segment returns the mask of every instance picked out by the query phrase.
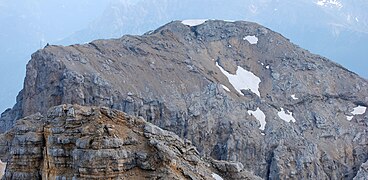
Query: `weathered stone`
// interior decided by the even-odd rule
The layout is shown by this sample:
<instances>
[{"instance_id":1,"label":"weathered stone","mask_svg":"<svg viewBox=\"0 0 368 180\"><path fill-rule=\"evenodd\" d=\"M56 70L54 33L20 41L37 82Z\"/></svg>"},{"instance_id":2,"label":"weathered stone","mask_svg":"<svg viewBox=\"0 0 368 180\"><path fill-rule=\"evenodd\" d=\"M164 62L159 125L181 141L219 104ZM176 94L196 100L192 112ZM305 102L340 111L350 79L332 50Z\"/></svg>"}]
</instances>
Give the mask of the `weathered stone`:
<instances>
[{"instance_id":1,"label":"weathered stone","mask_svg":"<svg viewBox=\"0 0 368 180\"><path fill-rule=\"evenodd\" d=\"M111 40L98 40L87 44L64 47L58 46L49 46L34 53L28 65L23 90L18 94L16 106L2 114L0 118L0 133L9 130L13 127L19 127L17 143L22 141L31 145L28 132L38 132L37 128L25 123L16 125L17 120L40 111L44 116L49 108L63 103L111 107L122 111L134 117L125 121L147 129L139 131L145 138L160 137L146 142L151 146L162 150L171 155L158 155L174 164L175 160L169 158L178 153L196 155L194 150L187 151L187 147L173 148L162 142L170 141L179 144L183 141L166 131L158 129L146 124L145 120L166 130L174 132L178 137L189 139L202 157L210 156L215 159L242 163L245 171L254 172L263 178L280 179L353 178L368 156L367 135L367 113L356 115L349 122L346 116L354 115L350 112L358 105L368 107L368 84L366 80L335 63L298 47L279 34L257 24L240 21L234 22L214 21L210 20L198 26L189 27L176 20L148 34L141 36L127 36ZM86 125L91 116L98 116L91 107L83 107L70 112L71 105L54 107L47 116L45 134L54 134L45 138L47 142L67 147L77 142L80 149L100 150L104 148L118 149L127 146L140 146L141 139L135 136L124 137L114 126L109 127L103 124ZM256 96L248 91L242 91L245 96L235 91L235 87L218 67L216 63L230 73L235 73L237 68L242 67L261 79L259 87L260 96ZM248 114L249 110L255 111L258 107L265 115L266 126L263 131L259 129L259 120ZM101 117L119 122L124 120L115 117L115 111L108 108L97 112ZM2 149L18 153L37 152L33 147L8 148L6 142ZM296 122L287 122L278 117L282 114L281 108L294 117ZM91 139L64 137L58 141L58 136L67 133L81 134ZM257 45L248 43L243 38L249 35L255 35L258 39ZM124 163L130 167L135 167L136 157L133 152L132 159ZM98 170L81 167L84 173L98 173ZM143 161L141 167L152 168L152 162ZM188 156L188 161L196 162L195 158ZM23 177L24 173L19 172L17 176ZM225 91L222 85L226 86L230 91ZM190 172L187 177L195 177ZM116 143L114 138L122 139ZM64 148L65 154L70 150Z\"/></svg>"},{"instance_id":2,"label":"weathered stone","mask_svg":"<svg viewBox=\"0 0 368 180\"><path fill-rule=\"evenodd\" d=\"M103 107L102 108L90 107L93 115L83 116L83 111L86 107L66 105L63 105L50 109L48 118L43 118L35 120L35 116L27 117L18 121L16 126L2 136L4 142L11 142L9 155L5 157L2 150L0 157L8 162L4 179L99 179L103 178L120 179L130 178L137 179L146 179L150 177L163 177L163 179L181 179L188 178L187 175L194 179L210 179L213 169L210 164L202 160L195 148L187 141L182 140L176 135L147 122L139 120L134 117L128 117L125 113ZM70 117L72 108L74 120L84 122L72 128L66 128L66 123L61 127L66 131L55 133L51 130L60 125L59 121L63 122ZM123 139L139 139L139 143L124 145ZM230 164L230 173L234 175L240 172L239 167ZM86 134L74 129L91 128L90 133ZM0 163L0 173L3 173L4 164ZM25 122L30 127L25 131L23 127ZM59 111L65 107L69 107L64 111ZM114 112L114 117L107 112ZM107 133L112 130L117 134Z\"/></svg>"},{"instance_id":3,"label":"weathered stone","mask_svg":"<svg viewBox=\"0 0 368 180\"><path fill-rule=\"evenodd\" d=\"M354 178L354 180L368 180L368 161L364 163L363 163L360 168L357 174Z\"/></svg>"}]
</instances>

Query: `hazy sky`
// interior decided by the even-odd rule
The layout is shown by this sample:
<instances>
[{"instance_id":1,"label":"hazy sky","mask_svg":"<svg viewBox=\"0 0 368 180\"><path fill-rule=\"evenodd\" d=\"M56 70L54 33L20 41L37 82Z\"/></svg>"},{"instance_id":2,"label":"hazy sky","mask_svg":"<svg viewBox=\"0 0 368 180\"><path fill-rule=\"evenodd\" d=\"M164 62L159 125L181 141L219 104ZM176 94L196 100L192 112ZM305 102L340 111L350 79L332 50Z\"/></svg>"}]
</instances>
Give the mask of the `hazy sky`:
<instances>
[{"instance_id":1,"label":"hazy sky","mask_svg":"<svg viewBox=\"0 0 368 180\"><path fill-rule=\"evenodd\" d=\"M368 55L368 14L366 10L368 6L368 1L362 0L341 0L343 7L332 4L318 4L318 0L184 0L76 0L0 0L0 112L15 104L15 97L22 88L26 65L32 53L41 48L47 43L54 44L66 44L87 42L97 38L115 38L127 33L138 34L155 29L164 24L173 20L200 18L235 20L248 20L257 22L283 34L293 42L310 51L330 58L363 76L368 78L368 67L362 57Z\"/></svg>"},{"instance_id":2,"label":"hazy sky","mask_svg":"<svg viewBox=\"0 0 368 180\"><path fill-rule=\"evenodd\" d=\"M93 1L87 0L0 0L0 113L5 109L14 105L16 96L23 86L23 80L25 76L26 63L30 60L31 54L42 47L47 43L54 43L64 38L69 36L76 31L87 27L92 21L101 16L109 2L105 0L95 0Z\"/></svg>"}]
</instances>

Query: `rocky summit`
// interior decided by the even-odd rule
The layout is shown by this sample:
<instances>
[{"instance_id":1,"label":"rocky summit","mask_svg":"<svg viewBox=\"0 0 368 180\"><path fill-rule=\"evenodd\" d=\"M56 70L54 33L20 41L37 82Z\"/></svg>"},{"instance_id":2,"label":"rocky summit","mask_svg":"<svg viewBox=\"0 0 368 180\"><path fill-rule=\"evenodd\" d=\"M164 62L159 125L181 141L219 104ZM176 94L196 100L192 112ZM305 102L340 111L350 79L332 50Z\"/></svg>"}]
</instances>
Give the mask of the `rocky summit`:
<instances>
[{"instance_id":1,"label":"rocky summit","mask_svg":"<svg viewBox=\"0 0 368 180\"><path fill-rule=\"evenodd\" d=\"M368 81L343 67L323 57L311 53L293 44L283 36L255 23L240 21L233 22L212 20L205 21L188 20L172 22L141 36L124 36L118 39L97 40L87 44L64 47L51 45L34 53L28 65L23 90L18 94L16 106L3 112L0 119L2 136L0 144L2 162L8 162L4 179L33 178L95 178L108 177L113 179L134 177L145 178L163 177L182 179L239 179L259 177L265 179L361 179L367 177L368 143ZM108 107L98 109L89 106ZM60 104L77 104L72 106Z\"/></svg>"}]
</instances>

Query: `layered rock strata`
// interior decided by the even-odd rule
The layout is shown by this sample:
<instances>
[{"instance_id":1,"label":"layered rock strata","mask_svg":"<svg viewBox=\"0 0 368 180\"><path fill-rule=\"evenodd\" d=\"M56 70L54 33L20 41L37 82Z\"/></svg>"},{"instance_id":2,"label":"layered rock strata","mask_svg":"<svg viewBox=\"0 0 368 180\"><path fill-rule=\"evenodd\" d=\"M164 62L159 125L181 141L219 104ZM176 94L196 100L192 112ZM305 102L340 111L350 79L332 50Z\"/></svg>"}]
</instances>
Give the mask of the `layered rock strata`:
<instances>
[{"instance_id":1,"label":"layered rock strata","mask_svg":"<svg viewBox=\"0 0 368 180\"><path fill-rule=\"evenodd\" d=\"M353 179L368 158L367 128L368 124L368 115L364 108L368 107L368 84L366 80L335 63L298 47L279 34L255 23L243 22L208 21L197 25L190 25L175 21L142 36L124 36L118 39L93 41L87 44L64 47L60 46L49 46L35 53L27 66L27 73L23 90L19 93L16 105L2 114L0 119L2 132L14 126L17 119L39 112L43 115L51 107L65 103L74 104L104 106L123 111L130 115L141 116L151 123L191 141L202 157L211 157L217 160L241 162L246 170L253 172L262 178L277 179L342 179Z\"/></svg>"},{"instance_id":2,"label":"layered rock strata","mask_svg":"<svg viewBox=\"0 0 368 180\"><path fill-rule=\"evenodd\" d=\"M11 130L5 134L10 150L1 152L1 157L9 159L4 179L214 179L214 175L221 178L221 174L242 179L252 179L256 177L243 170L243 165L239 163L212 161L208 163L201 158L197 150L188 140L184 140L172 132L166 131L140 118L129 116L124 113L104 107L85 107L74 105L62 105L51 108L45 117L38 114L27 117L17 121L16 125Z\"/></svg>"}]
</instances>

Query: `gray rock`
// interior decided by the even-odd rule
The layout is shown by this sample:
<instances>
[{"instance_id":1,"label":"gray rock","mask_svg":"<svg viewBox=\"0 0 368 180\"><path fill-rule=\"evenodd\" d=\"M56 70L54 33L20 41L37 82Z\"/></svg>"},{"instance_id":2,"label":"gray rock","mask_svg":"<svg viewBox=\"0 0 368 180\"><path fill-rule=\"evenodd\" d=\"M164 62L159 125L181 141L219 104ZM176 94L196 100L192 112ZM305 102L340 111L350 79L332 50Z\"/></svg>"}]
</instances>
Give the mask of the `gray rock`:
<instances>
[{"instance_id":1,"label":"gray rock","mask_svg":"<svg viewBox=\"0 0 368 180\"><path fill-rule=\"evenodd\" d=\"M17 126L17 120L39 112L48 117L45 123L53 125L47 130L54 134L79 133L85 136L95 135L100 138L92 138L88 145L78 137L65 139L59 145L64 147L77 142L82 149L89 148L95 150L106 148L120 148L124 146L139 146L140 138L133 137L115 143L113 139L103 140L103 137L120 137L120 132L113 127L104 126L76 128L87 123L82 117L96 116L90 107L77 109L67 119L68 106L53 107L48 115L48 108L62 104L73 104L111 107L136 117L140 116L147 121L161 128L175 133L178 137L191 140L201 156L242 163L244 167L242 172L249 171L263 178L277 179L354 178L360 167L368 157L368 148L366 144L367 114L357 115L349 122L346 117L358 105L368 106L368 84L366 80L335 63L298 47L279 34L257 24L243 21L229 22L211 20L196 27L189 27L178 21L174 21L144 36L124 36L118 39L94 41L88 44L64 47L50 46L36 52L27 66L27 72L23 89L18 95L16 105L2 114L0 132L11 130L13 126L18 127L22 136L29 132L35 132L35 129ZM234 73L235 67L239 66L250 71L263 81L259 84L260 97L255 97L248 93L244 96L235 92L230 81L216 65L216 60L220 60L221 65L229 72ZM171 134L148 125L141 119L132 118L128 121L147 128L142 132L145 138L157 137L151 146L171 155L159 156L175 164L176 160L170 159L174 154L187 152L185 147L173 148L162 142L182 142ZM265 115L266 127L264 131L259 130L259 120L248 114L249 110L255 110L259 107ZM291 112L297 122L285 122L278 116L282 108ZM258 43L254 46L242 39L247 35L257 35ZM113 109L99 114L104 119L116 119ZM33 148L14 148L14 152L33 152ZM132 168L136 160L133 154L127 163ZM228 86L232 91L228 92L220 88L219 84ZM148 168L154 164L144 161L140 166ZM86 174L91 173L87 167L79 167ZM48 142L57 143L56 138L47 138ZM290 98L292 94L297 94L298 100ZM82 58L89 61L82 63L71 63L72 61L83 62ZM188 156L188 160L195 162L195 158ZM268 64L271 68L267 69L263 66ZM30 123L23 126L33 127ZM195 176L188 172L188 177Z\"/></svg>"},{"instance_id":2,"label":"gray rock","mask_svg":"<svg viewBox=\"0 0 368 180\"><path fill-rule=\"evenodd\" d=\"M128 116L124 113L104 107L88 107L64 105L49 109L48 118L35 118L38 116L31 116L17 121L17 125L1 137L1 146L5 142L13 142L9 145L10 153L6 158L4 149L0 149L0 157L8 162L4 179L103 179L107 178L116 179L146 179L150 177L163 177L163 179L182 179L190 177L194 179L211 179L214 168L200 157L195 148L187 141L181 139L173 133L163 130L152 124L135 117ZM227 163L228 173L233 176L245 176L240 172L242 168L241 164ZM61 127L59 122L65 122L71 113L72 108L75 116L74 122L84 122L70 128L67 122ZM123 139L140 139L139 143L127 145L123 143ZM53 133L54 126L66 129L61 133ZM102 116L107 112L114 111L114 117L108 118ZM76 129L90 129L90 133L85 135ZM84 109L90 109L93 115L84 116ZM112 128L117 134L108 134L106 128ZM29 125L29 129L25 131L21 128L25 123ZM0 164L0 173L2 173L3 164ZM106 127L100 133L100 127ZM253 177L250 173L244 175Z\"/></svg>"},{"instance_id":3,"label":"gray rock","mask_svg":"<svg viewBox=\"0 0 368 180\"><path fill-rule=\"evenodd\" d=\"M368 178L368 161L364 163L363 163L360 168L357 174L354 178L354 180L367 180Z\"/></svg>"}]
</instances>

